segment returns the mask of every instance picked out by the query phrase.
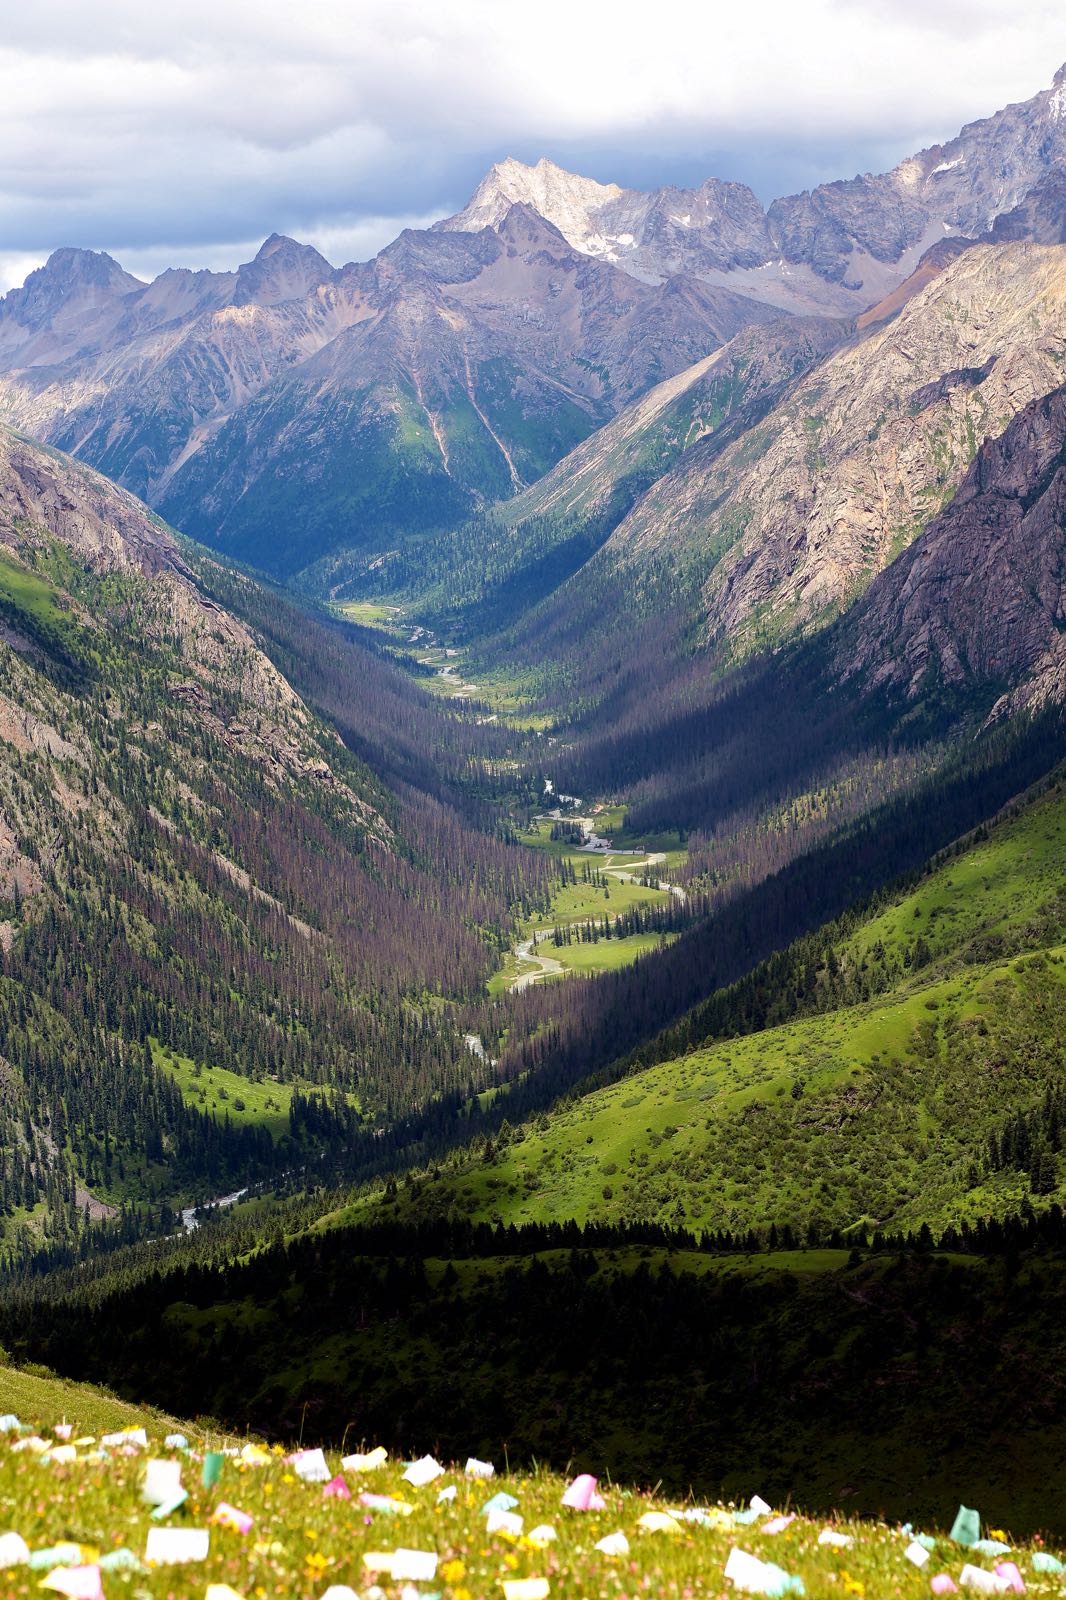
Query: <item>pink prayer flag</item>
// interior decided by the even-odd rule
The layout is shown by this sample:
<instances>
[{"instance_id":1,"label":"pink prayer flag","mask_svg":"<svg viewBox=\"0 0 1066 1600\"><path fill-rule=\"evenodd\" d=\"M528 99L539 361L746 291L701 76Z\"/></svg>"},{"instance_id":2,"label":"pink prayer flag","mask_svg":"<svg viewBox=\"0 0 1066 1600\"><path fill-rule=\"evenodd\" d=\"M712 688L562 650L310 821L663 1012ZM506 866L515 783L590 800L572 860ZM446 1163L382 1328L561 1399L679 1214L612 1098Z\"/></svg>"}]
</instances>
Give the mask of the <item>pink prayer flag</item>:
<instances>
[{"instance_id":1,"label":"pink prayer flag","mask_svg":"<svg viewBox=\"0 0 1066 1600\"><path fill-rule=\"evenodd\" d=\"M42 1581L41 1586L68 1597L68 1600L102 1600L103 1592L99 1565L94 1564L56 1568Z\"/></svg>"},{"instance_id":2,"label":"pink prayer flag","mask_svg":"<svg viewBox=\"0 0 1066 1600\"><path fill-rule=\"evenodd\" d=\"M219 1502L211 1519L218 1525L234 1530L242 1534L249 1532L255 1522L251 1515L232 1506L225 1502Z\"/></svg>"},{"instance_id":3,"label":"pink prayer flag","mask_svg":"<svg viewBox=\"0 0 1066 1600\"><path fill-rule=\"evenodd\" d=\"M1016 1593L1025 1593L1026 1587L1019 1569L1016 1563L1012 1561L1000 1561L994 1568L996 1574L1009 1583L1010 1590Z\"/></svg>"},{"instance_id":4,"label":"pink prayer flag","mask_svg":"<svg viewBox=\"0 0 1066 1600\"><path fill-rule=\"evenodd\" d=\"M761 1530L763 1534L775 1535L785 1530L795 1519L795 1514L778 1516L763 1524Z\"/></svg>"},{"instance_id":5,"label":"pink prayer flag","mask_svg":"<svg viewBox=\"0 0 1066 1600\"><path fill-rule=\"evenodd\" d=\"M327 1497L334 1497L344 1500L351 1500L351 1492L343 1475L337 1474L325 1485L323 1493Z\"/></svg>"},{"instance_id":6,"label":"pink prayer flag","mask_svg":"<svg viewBox=\"0 0 1066 1600\"><path fill-rule=\"evenodd\" d=\"M941 1573L934 1576L931 1580L931 1589L934 1594L940 1595L957 1592L957 1587L949 1574Z\"/></svg>"},{"instance_id":7,"label":"pink prayer flag","mask_svg":"<svg viewBox=\"0 0 1066 1600\"><path fill-rule=\"evenodd\" d=\"M583 1511L605 1509L605 1502L597 1491L597 1478L589 1474L583 1474L575 1478L563 1495L561 1505Z\"/></svg>"},{"instance_id":8,"label":"pink prayer flag","mask_svg":"<svg viewBox=\"0 0 1066 1600\"><path fill-rule=\"evenodd\" d=\"M65 1441L70 1439L73 1429L73 1425L65 1422L54 1426L53 1430L57 1437Z\"/></svg>"}]
</instances>

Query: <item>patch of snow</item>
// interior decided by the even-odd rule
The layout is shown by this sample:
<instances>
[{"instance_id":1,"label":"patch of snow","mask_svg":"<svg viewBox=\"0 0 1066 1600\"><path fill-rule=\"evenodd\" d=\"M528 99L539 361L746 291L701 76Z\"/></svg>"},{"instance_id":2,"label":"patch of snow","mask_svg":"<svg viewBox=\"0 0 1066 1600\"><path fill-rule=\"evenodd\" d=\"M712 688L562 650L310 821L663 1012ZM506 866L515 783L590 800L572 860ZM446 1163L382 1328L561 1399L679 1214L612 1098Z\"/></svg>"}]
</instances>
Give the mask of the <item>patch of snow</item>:
<instances>
[{"instance_id":1,"label":"patch of snow","mask_svg":"<svg viewBox=\"0 0 1066 1600\"><path fill-rule=\"evenodd\" d=\"M931 176L950 171L957 168L963 164L964 158L960 156L950 161L941 163L931 170Z\"/></svg>"},{"instance_id":2,"label":"patch of snow","mask_svg":"<svg viewBox=\"0 0 1066 1600\"><path fill-rule=\"evenodd\" d=\"M626 250L633 248L636 242L632 233L623 233L616 235L605 235L601 233L585 233L580 239L572 238L570 242L585 253L595 256L601 256L612 261L617 259L619 248Z\"/></svg>"}]
</instances>

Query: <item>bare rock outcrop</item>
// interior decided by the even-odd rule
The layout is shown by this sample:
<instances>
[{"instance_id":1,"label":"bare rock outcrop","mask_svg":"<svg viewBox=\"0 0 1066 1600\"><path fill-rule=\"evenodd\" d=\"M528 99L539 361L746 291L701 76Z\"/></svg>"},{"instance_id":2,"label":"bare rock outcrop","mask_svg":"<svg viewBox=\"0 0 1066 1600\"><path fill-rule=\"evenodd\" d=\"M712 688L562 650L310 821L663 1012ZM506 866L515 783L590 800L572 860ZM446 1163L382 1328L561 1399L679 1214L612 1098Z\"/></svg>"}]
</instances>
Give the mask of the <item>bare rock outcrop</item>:
<instances>
[{"instance_id":1,"label":"bare rock outcrop","mask_svg":"<svg viewBox=\"0 0 1066 1600\"><path fill-rule=\"evenodd\" d=\"M985 440L951 504L871 587L843 624L834 653L835 672L843 681L860 678L869 690L885 688L913 699L932 683L958 688L974 684L1002 688L999 710L1066 698L1066 396L1064 386L1028 404L999 437Z\"/></svg>"},{"instance_id":2,"label":"bare rock outcrop","mask_svg":"<svg viewBox=\"0 0 1066 1600\"><path fill-rule=\"evenodd\" d=\"M624 571L656 561L702 568L706 639L725 656L740 658L759 646L830 622L856 600L870 580L900 553L956 492L983 437L1000 433L1010 419L1061 382L1066 352L1066 246L976 246L959 255L890 321L845 344L812 369L768 415L724 450L696 444L652 487L614 531L597 558Z\"/></svg>"}]
</instances>

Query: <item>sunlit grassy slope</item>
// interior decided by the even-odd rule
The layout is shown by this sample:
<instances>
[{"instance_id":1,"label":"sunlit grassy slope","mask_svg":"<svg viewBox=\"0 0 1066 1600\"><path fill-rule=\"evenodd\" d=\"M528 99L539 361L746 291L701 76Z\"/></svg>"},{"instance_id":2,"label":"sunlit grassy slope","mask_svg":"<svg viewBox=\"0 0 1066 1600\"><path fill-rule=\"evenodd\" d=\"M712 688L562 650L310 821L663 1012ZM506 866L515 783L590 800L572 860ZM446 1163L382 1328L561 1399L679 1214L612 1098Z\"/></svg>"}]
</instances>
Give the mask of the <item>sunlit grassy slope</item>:
<instances>
[{"instance_id":1,"label":"sunlit grassy slope","mask_svg":"<svg viewBox=\"0 0 1066 1600\"><path fill-rule=\"evenodd\" d=\"M843 994L872 996L748 1036L709 1043L575 1100L498 1142L494 1155L467 1154L396 1206L432 1214L454 1209L473 1218L663 1220L710 1228L769 1225L907 1228L1015 1211L1034 1195L1063 1198L1066 1168L1053 1127L1035 1190L1031 1164L989 1163L989 1143L1019 1111L1037 1116L1049 1089L1066 1092L1066 953L1061 942L1066 931L1066 798L1060 786L996 825L838 943L828 960Z\"/></svg>"},{"instance_id":2,"label":"sunlit grassy slope","mask_svg":"<svg viewBox=\"0 0 1066 1600\"><path fill-rule=\"evenodd\" d=\"M195 1063L189 1058L155 1046L152 1053L157 1064L177 1082L186 1101L220 1120L228 1116L234 1123L262 1124L276 1138L289 1131L289 1111L294 1085L268 1080L258 1082L220 1067Z\"/></svg>"},{"instance_id":3,"label":"sunlit grassy slope","mask_svg":"<svg viewBox=\"0 0 1066 1600\"><path fill-rule=\"evenodd\" d=\"M148 1406L131 1404L96 1386L74 1382L47 1373L47 1369L31 1370L0 1364L0 1414L12 1414L24 1421L55 1423L64 1420L72 1424L76 1433L99 1433L137 1427L169 1431L179 1425L163 1412Z\"/></svg>"},{"instance_id":4,"label":"sunlit grassy slope","mask_svg":"<svg viewBox=\"0 0 1066 1600\"><path fill-rule=\"evenodd\" d=\"M729 1587L723 1574L734 1550L775 1567L773 1592L822 1596L890 1594L915 1600L929 1592L930 1573L949 1573L957 1584L967 1564L990 1574L1006 1559L1035 1592L1058 1592L1057 1560L1041 1541L1013 1544L1009 1530L976 1525L963 1544L949 1535L956 1507L946 1503L938 1526L920 1533L927 1564L917 1565L911 1529L836 1515L822 1519L766 1507L673 1500L604 1480L588 1508L564 1506L568 1477L539 1469L484 1478L429 1456L423 1480L411 1482L405 1462L361 1450L356 1440L318 1460L317 1476L305 1476L312 1464L252 1447L222 1460L216 1484L203 1486L203 1450L223 1443L188 1425L189 1448L168 1450L163 1442L168 1420L130 1411L113 1417L107 1398L84 1389L86 1425L99 1429L144 1424L149 1432L148 1451L76 1447L74 1461L51 1461L45 1449L14 1449L21 1435L11 1433L0 1446L0 1499L7 1509L4 1518L33 1554L3 1569L4 1595L28 1598L52 1573L68 1573L50 1586L81 1593L92 1568L105 1589L148 1597L204 1594L215 1583L231 1594L311 1600L337 1584L362 1593L374 1584L400 1587L414 1579L444 1600L540 1600L629 1593L715 1595ZM22 1422L37 1430L43 1446L59 1446L50 1428L67 1415L70 1386L43 1384L23 1394ZM178 1508L156 1515L142 1493L145 1455L174 1460L186 1498ZM199 1531L207 1550L186 1566L146 1557L160 1530ZM978 1535L993 1542L974 1549Z\"/></svg>"}]
</instances>

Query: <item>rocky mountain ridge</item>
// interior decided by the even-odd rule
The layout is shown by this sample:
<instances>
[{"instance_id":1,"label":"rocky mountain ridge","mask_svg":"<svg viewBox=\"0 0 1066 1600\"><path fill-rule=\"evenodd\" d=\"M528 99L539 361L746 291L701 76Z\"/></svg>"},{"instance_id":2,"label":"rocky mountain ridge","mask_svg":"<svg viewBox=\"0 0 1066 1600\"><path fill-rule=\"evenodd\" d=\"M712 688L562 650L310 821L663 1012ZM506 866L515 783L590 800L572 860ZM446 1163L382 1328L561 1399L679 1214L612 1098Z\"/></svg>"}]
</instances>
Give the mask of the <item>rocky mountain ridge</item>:
<instances>
[{"instance_id":1,"label":"rocky mountain ridge","mask_svg":"<svg viewBox=\"0 0 1066 1600\"><path fill-rule=\"evenodd\" d=\"M977 246L958 256L907 304L896 318L848 341L799 382L782 405L722 451L697 443L652 486L612 534L595 561L625 570L665 559L701 583L707 637L735 658L797 630L819 625L848 606L872 577L910 543L957 489L983 438L996 435L1027 405L1058 386L1065 359L1066 247Z\"/></svg>"},{"instance_id":2,"label":"rocky mountain ridge","mask_svg":"<svg viewBox=\"0 0 1066 1600\"><path fill-rule=\"evenodd\" d=\"M867 321L891 317L952 253L977 239L1056 241L1066 228L1061 176L1066 155L1066 72L1050 88L877 175L864 175L775 201L765 213L749 189L713 178L693 190L632 191L569 174L545 160L531 168L509 159L492 168L465 211L427 231L407 230L372 261L335 268L310 246L273 234L252 261L229 273L171 271L144 285L104 254L64 249L0 302L0 417L88 461L200 539L283 576L324 571L336 553L354 549L365 565L388 555L396 541L449 529L523 490L630 402L706 357L745 327L804 310Z\"/></svg>"},{"instance_id":3,"label":"rocky mountain ridge","mask_svg":"<svg viewBox=\"0 0 1066 1600\"><path fill-rule=\"evenodd\" d=\"M746 323L770 318L767 307L693 279L653 287L574 251L552 226L526 207L515 206L497 229L468 235L406 232L371 263L334 270L316 251L275 236L236 274L170 273L141 286L108 258L64 251L0 304L0 407L13 424L82 457L159 508L188 531L274 570L296 571L338 544L385 540L396 526L440 526L530 481L635 394L720 344Z\"/></svg>"},{"instance_id":4,"label":"rocky mountain ridge","mask_svg":"<svg viewBox=\"0 0 1066 1600\"><path fill-rule=\"evenodd\" d=\"M999 437L984 441L950 505L875 582L843 623L833 657L841 680L860 679L869 690L890 689L912 699L941 685L958 690L976 683L1004 686L992 716L1066 700L1066 386L1028 403Z\"/></svg>"},{"instance_id":5,"label":"rocky mountain ridge","mask_svg":"<svg viewBox=\"0 0 1066 1600\"><path fill-rule=\"evenodd\" d=\"M556 225L574 247L654 282L681 271L725 283L787 309L855 314L886 293L915 267L922 252L949 233L978 238L996 227L997 219L1010 212L1015 232L1005 235L1058 243L1030 229L1029 212L1040 207L1041 185L1066 162L1066 69L1062 67L1049 88L963 128L954 139L918 152L884 174L862 174L774 200L765 211L749 187L711 177L694 189L668 187L644 192L569 174L545 157L530 167L510 157L491 168L464 209L436 226L445 229L496 226L512 203L528 203Z\"/></svg>"}]
</instances>

